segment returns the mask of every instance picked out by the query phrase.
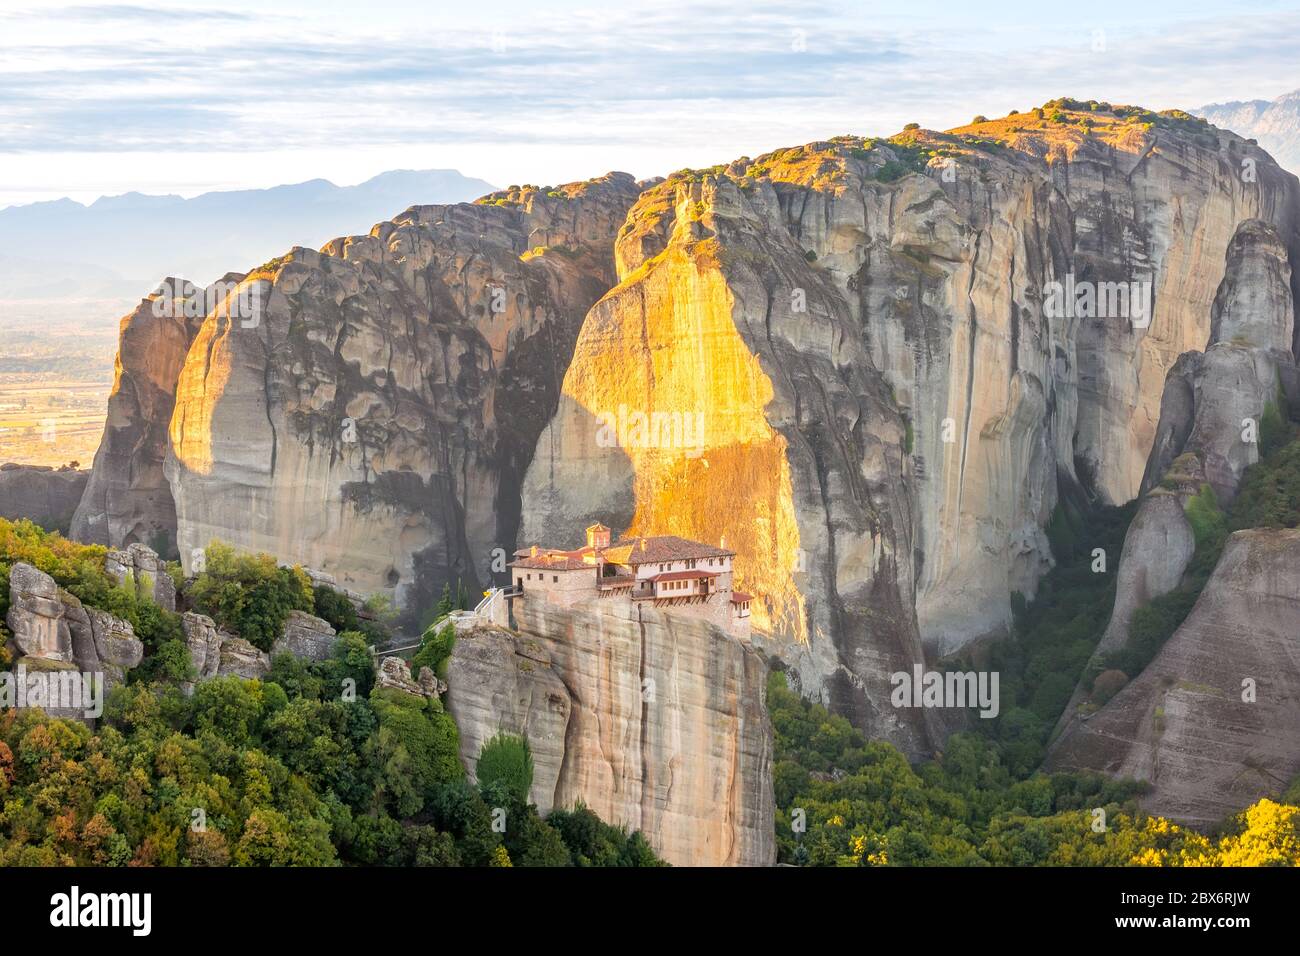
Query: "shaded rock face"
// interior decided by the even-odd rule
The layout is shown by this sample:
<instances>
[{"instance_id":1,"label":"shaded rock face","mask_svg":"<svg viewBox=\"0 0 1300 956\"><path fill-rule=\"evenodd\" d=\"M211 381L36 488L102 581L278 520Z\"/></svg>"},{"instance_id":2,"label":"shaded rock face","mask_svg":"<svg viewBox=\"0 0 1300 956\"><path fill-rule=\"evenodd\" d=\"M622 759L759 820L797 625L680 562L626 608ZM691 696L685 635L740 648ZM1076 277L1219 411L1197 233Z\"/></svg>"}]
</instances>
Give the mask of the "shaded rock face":
<instances>
[{"instance_id":1,"label":"shaded rock face","mask_svg":"<svg viewBox=\"0 0 1300 956\"><path fill-rule=\"evenodd\" d=\"M44 466L28 466L9 463L0 465L0 518L11 520L28 519L46 529L67 533L74 513L84 492L90 472L78 470L57 470Z\"/></svg>"},{"instance_id":2,"label":"shaded rock face","mask_svg":"<svg viewBox=\"0 0 1300 956\"><path fill-rule=\"evenodd\" d=\"M1153 789L1142 801L1149 812L1195 825L1214 824L1261 797L1281 790L1300 770L1300 670L1296 666L1297 623L1300 619L1300 530L1246 530L1231 535L1221 558L1191 614L1144 671L1089 720L1076 722L1049 754L1048 769L1087 769L1149 781Z\"/></svg>"},{"instance_id":3,"label":"shaded rock face","mask_svg":"<svg viewBox=\"0 0 1300 956\"><path fill-rule=\"evenodd\" d=\"M176 611L176 591L175 584L165 565L156 552L143 544L133 543L124 550L111 550L106 554L105 570L123 586L134 592L137 597L150 600L161 608L172 612Z\"/></svg>"},{"instance_id":4,"label":"shaded rock face","mask_svg":"<svg viewBox=\"0 0 1300 956\"><path fill-rule=\"evenodd\" d=\"M458 636L449 665L447 703L460 731L462 755L472 777L481 744L501 730L527 736L534 757L534 785L529 797L544 812L582 800L606 821L641 830L658 853L676 865L770 865L774 860L771 730L764 702L765 665L759 656L705 621L644 609L640 615L595 600L568 610L516 602L518 633L486 626Z\"/></svg>"},{"instance_id":5,"label":"shaded rock face","mask_svg":"<svg viewBox=\"0 0 1300 956\"><path fill-rule=\"evenodd\" d=\"M76 597L61 589L50 576L25 563L15 563L10 570L10 606L6 619L10 634L10 648L15 657L67 666L86 673L103 675L105 693L124 682L127 671L139 665L143 657L143 643L135 637L131 624L100 610L84 607Z\"/></svg>"},{"instance_id":6,"label":"shaded rock face","mask_svg":"<svg viewBox=\"0 0 1300 956\"><path fill-rule=\"evenodd\" d=\"M318 252L301 249L250 274L236 294L206 317L176 378L165 471L175 501L181 559L217 538L315 568L349 591L392 594L414 614L433 603L444 582L461 580L471 592L487 579L494 548L512 546L518 520L518 488L539 433L552 411L582 316L612 281L612 238L638 191L630 176L613 175L543 194L532 188L488 197L484 204L415 207L365 235L335 240ZM260 302L256 322L234 307L240 295Z\"/></svg>"},{"instance_id":7,"label":"shaded rock face","mask_svg":"<svg viewBox=\"0 0 1300 956\"><path fill-rule=\"evenodd\" d=\"M88 483L71 524L71 536L76 540L122 548L134 543L148 544L168 555L176 546L176 517L172 493L162 470L167 448L167 428L173 411L177 378L202 319L187 315L183 303L201 292L185 280L168 278L129 315L122 319L113 390L109 399L105 428ZM166 295L166 305L159 302Z\"/></svg>"},{"instance_id":8,"label":"shaded rock face","mask_svg":"<svg viewBox=\"0 0 1300 956\"><path fill-rule=\"evenodd\" d=\"M1143 492L1157 485L1180 455L1193 454L1200 472L1223 502L1232 501L1245 468L1258 460L1258 441L1248 441L1244 433L1247 422L1259 423L1269 402L1284 408L1283 380L1295 377L1294 358L1290 350L1295 322L1295 305L1292 292L1293 273L1289 253L1275 227L1253 220L1242 223L1227 251L1225 270L1211 313L1211 336L1206 351L1183 354L1173 368L1165 385L1157 434L1143 479Z\"/></svg>"},{"instance_id":9,"label":"shaded rock face","mask_svg":"<svg viewBox=\"0 0 1300 956\"><path fill-rule=\"evenodd\" d=\"M1195 552L1195 541L1184 508L1207 483L1224 504L1235 498L1244 469L1258 459L1258 442L1246 440L1247 424L1260 422L1267 404L1281 402L1280 377L1295 369L1289 346L1295 319L1288 252L1274 228L1254 219L1241 223L1226 253L1225 271L1211 311L1211 341L1205 352L1185 352L1171 369L1162 394L1160 421L1143 479L1144 498L1129 529L1117 571L1117 591L1110 622L1091 658L1094 665L1126 644L1133 612L1152 600L1179 586ZM1082 717L1079 708L1089 694L1081 681L1058 724L1058 740Z\"/></svg>"},{"instance_id":10,"label":"shaded rock face","mask_svg":"<svg viewBox=\"0 0 1300 956\"><path fill-rule=\"evenodd\" d=\"M287 653L304 660L317 661L328 659L332 655L337 638L334 628L325 620L295 609L289 615L284 624L281 636L272 644L271 655Z\"/></svg>"}]
</instances>

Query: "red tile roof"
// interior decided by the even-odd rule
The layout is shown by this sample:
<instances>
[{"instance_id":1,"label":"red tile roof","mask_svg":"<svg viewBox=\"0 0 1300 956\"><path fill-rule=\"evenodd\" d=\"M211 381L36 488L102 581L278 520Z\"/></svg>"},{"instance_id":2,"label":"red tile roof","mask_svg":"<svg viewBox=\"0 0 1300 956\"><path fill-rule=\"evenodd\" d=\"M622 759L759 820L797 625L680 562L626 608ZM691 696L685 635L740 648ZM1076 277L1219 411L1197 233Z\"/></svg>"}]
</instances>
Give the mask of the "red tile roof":
<instances>
[{"instance_id":1,"label":"red tile roof","mask_svg":"<svg viewBox=\"0 0 1300 956\"><path fill-rule=\"evenodd\" d=\"M510 567L533 569L568 571L586 569L594 572L596 566L568 553L562 552L541 552L536 556L529 556L510 563Z\"/></svg>"},{"instance_id":2,"label":"red tile roof","mask_svg":"<svg viewBox=\"0 0 1300 956\"><path fill-rule=\"evenodd\" d=\"M650 580L658 582L683 580L692 579L705 579L717 577L719 573L699 570L684 570L686 571L666 572L652 576Z\"/></svg>"},{"instance_id":3,"label":"red tile roof","mask_svg":"<svg viewBox=\"0 0 1300 956\"><path fill-rule=\"evenodd\" d=\"M742 592L733 591L730 599L732 603L738 604L741 603L746 603L752 600L752 595Z\"/></svg>"},{"instance_id":4,"label":"red tile roof","mask_svg":"<svg viewBox=\"0 0 1300 956\"><path fill-rule=\"evenodd\" d=\"M624 538L612 545L606 552L619 551L619 560L610 555L610 559L635 566L642 564L714 557L735 557L734 551L670 535ZM627 548L627 557L621 554Z\"/></svg>"}]
</instances>

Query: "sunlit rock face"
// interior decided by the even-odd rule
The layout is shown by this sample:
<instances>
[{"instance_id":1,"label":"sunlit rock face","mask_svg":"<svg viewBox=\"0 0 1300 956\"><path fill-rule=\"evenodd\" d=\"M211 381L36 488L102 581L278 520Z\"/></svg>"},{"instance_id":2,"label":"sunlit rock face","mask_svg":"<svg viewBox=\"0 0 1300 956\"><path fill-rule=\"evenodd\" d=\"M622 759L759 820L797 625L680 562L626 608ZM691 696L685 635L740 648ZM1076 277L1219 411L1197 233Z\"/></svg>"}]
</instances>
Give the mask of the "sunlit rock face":
<instances>
[{"instance_id":1,"label":"sunlit rock face","mask_svg":"<svg viewBox=\"0 0 1300 956\"><path fill-rule=\"evenodd\" d=\"M202 322L202 315L185 309L184 302L199 291L181 279L169 278L121 322L113 390L109 399L104 432L85 491L71 523L71 538L121 548L136 543L148 545L164 555L174 550L176 535L175 504L163 468L168 446L167 430L174 406L176 383L190 346ZM234 282L242 276L232 275L225 278Z\"/></svg>"},{"instance_id":2,"label":"sunlit rock face","mask_svg":"<svg viewBox=\"0 0 1300 956\"><path fill-rule=\"evenodd\" d=\"M457 636L448 668L447 705L458 726L462 755L472 779L482 744L501 731L528 737L535 768L530 798L542 813L583 802L607 822L641 831L659 855L674 865L771 865L775 860L772 775L773 741L763 692L768 670L760 656L733 636L704 620L597 598L567 610L525 600L515 602L517 631L483 626Z\"/></svg>"},{"instance_id":3,"label":"sunlit rock face","mask_svg":"<svg viewBox=\"0 0 1300 956\"><path fill-rule=\"evenodd\" d=\"M918 661L1006 629L1011 592L1032 593L1051 560L1044 531L1064 483L1107 502L1136 496L1153 442L1166 372L1183 350L1205 347L1228 248L1241 223L1257 217L1293 244L1296 183L1259 151L1232 135L1173 119L1154 124L1078 114L1067 124L1015 117L941 135L918 131L889 146L846 137L671 178L643 192L616 245L621 282L592 309L580 335L556 419L543 435L525 483L521 543L574 544L584 524L599 519L619 529L726 541L737 550L737 587L758 594L753 622L798 672L804 690L829 700L864 728L919 750L936 728L887 706L886 675ZM1053 290L1122 282L1134 300L1118 312L1061 305ZM888 175L911 156L921 175ZM680 420L681 442L662 440Z\"/></svg>"},{"instance_id":4,"label":"sunlit rock face","mask_svg":"<svg viewBox=\"0 0 1300 956\"><path fill-rule=\"evenodd\" d=\"M332 241L319 252L302 248L255 271L202 324L177 378L175 412L170 419L166 477L176 502L177 538L188 571L193 551L219 539L314 567L352 592L389 594L413 613L432 604L445 581L461 581L470 593L487 580L494 548L514 545L521 475L555 403L582 316L613 280L612 238L638 191L630 176L615 175L542 193L532 187L491 196L475 205L415 207L364 235ZM239 304L241 299L259 303L254 319Z\"/></svg>"}]
</instances>

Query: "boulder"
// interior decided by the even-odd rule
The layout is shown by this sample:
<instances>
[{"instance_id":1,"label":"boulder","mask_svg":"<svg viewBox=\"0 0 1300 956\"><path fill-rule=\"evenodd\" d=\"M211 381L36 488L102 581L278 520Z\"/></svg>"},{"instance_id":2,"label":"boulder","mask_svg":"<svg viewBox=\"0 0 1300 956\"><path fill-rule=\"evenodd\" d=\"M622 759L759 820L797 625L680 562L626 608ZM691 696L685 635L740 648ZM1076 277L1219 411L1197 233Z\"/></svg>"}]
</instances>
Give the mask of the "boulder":
<instances>
[{"instance_id":1,"label":"boulder","mask_svg":"<svg viewBox=\"0 0 1300 956\"><path fill-rule=\"evenodd\" d=\"M73 595L59 588L52 577L21 561L10 568L10 606L6 619L11 634L10 645L15 657L25 660L30 667L40 666L75 670L103 676L105 692L124 682L127 671L139 665L143 658L144 645L134 634L131 624L101 610L86 607Z\"/></svg>"},{"instance_id":2,"label":"boulder","mask_svg":"<svg viewBox=\"0 0 1300 956\"><path fill-rule=\"evenodd\" d=\"M337 638L334 628L324 620L299 610L293 610L284 623L281 636L272 644L271 655L287 653L304 660L319 661L327 659L332 655Z\"/></svg>"},{"instance_id":3,"label":"boulder","mask_svg":"<svg viewBox=\"0 0 1300 956\"><path fill-rule=\"evenodd\" d=\"M186 612L182 617L182 628L197 680L201 681L217 676L221 661L221 641L214 621L209 617L193 612Z\"/></svg>"},{"instance_id":4,"label":"boulder","mask_svg":"<svg viewBox=\"0 0 1300 956\"><path fill-rule=\"evenodd\" d=\"M220 637L220 655L217 676L236 676L251 680L261 680L270 670L270 659L266 652L262 651L245 639L222 633Z\"/></svg>"},{"instance_id":5,"label":"boulder","mask_svg":"<svg viewBox=\"0 0 1300 956\"><path fill-rule=\"evenodd\" d=\"M382 659L376 673L376 688L399 690L409 694L431 698L436 698L446 691L446 685L437 678L429 668L422 666L418 679L412 679L408 662L399 657L389 656Z\"/></svg>"},{"instance_id":6,"label":"boulder","mask_svg":"<svg viewBox=\"0 0 1300 956\"><path fill-rule=\"evenodd\" d=\"M233 675L248 679L260 679L270 672L270 656L246 640L220 630L211 618L194 612L186 612L182 617L182 626L195 674L195 683L221 676ZM186 686L187 692L192 692L194 684L189 682Z\"/></svg>"},{"instance_id":7,"label":"boulder","mask_svg":"<svg viewBox=\"0 0 1300 956\"><path fill-rule=\"evenodd\" d=\"M11 643L19 655L35 657L47 660L71 662L74 658L70 628L64 619L67 609L62 599L62 591L53 579L30 565L19 562L10 568L10 605L6 618L11 637Z\"/></svg>"}]
</instances>

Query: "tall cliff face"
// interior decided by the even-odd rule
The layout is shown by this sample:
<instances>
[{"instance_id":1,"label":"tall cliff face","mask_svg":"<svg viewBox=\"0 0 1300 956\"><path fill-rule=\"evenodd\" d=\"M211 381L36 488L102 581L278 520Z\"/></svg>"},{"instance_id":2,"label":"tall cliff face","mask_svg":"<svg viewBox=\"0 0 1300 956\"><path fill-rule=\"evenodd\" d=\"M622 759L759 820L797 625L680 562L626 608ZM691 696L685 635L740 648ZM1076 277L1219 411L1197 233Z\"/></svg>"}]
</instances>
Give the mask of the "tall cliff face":
<instances>
[{"instance_id":1,"label":"tall cliff face","mask_svg":"<svg viewBox=\"0 0 1300 956\"><path fill-rule=\"evenodd\" d=\"M1043 530L1063 489L1121 502L1139 492L1168 378L1195 399L1194 359L1169 378L1178 355L1207 345L1215 318L1241 296L1221 283L1233 238L1255 220L1286 259L1294 257L1300 187L1255 146L1185 117L1064 104L943 134L914 130L880 143L849 136L640 185L620 174L547 192L525 187L467 206L417 207L365 235L294 253L248 275L264 306L251 327L219 307L204 318L176 376L174 407L141 416L151 435L164 410L163 484L172 497L182 558L215 536L323 570L353 592L389 591L416 613L448 579L484 584L494 547L574 543L583 525L597 518L621 531L673 533L736 549L738 586L755 594L754 624L803 684L867 731L922 753L943 733L932 713L890 708L888 675L1006 627L1012 591L1031 594L1051 559ZM131 469L108 453L86 496L94 515L116 513L104 488L126 481ZM129 508L108 541L142 523Z\"/></svg>"},{"instance_id":2,"label":"tall cliff face","mask_svg":"<svg viewBox=\"0 0 1300 956\"><path fill-rule=\"evenodd\" d=\"M1143 801L1148 812L1198 825L1212 825L1264 795L1278 792L1300 771L1300 754L1294 744L1300 732L1300 669L1296 665L1296 625L1300 618L1300 529L1240 531L1232 535L1213 574L1192 611L1151 664L1098 713L1072 726L1049 754L1048 769L1088 769L1148 781L1153 787Z\"/></svg>"},{"instance_id":3,"label":"tall cliff face","mask_svg":"<svg viewBox=\"0 0 1300 956\"><path fill-rule=\"evenodd\" d=\"M318 252L301 248L251 273L203 322L177 375L164 467L176 508L177 537L182 559L217 538L318 568L352 591L391 593L412 612L431 605L444 581L461 579L471 591L486 579L494 548L513 546L521 477L542 426L552 411L582 315L612 281L612 237L638 190L630 176L617 174L543 194L532 188L490 196L478 205L417 207L361 236L335 240ZM258 301L255 319L234 307L241 296Z\"/></svg>"},{"instance_id":4,"label":"tall cliff face","mask_svg":"<svg viewBox=\"0 0 1300 956\"><path fill-rule=\"evenodd\" d=\"M174 407L177 380L202 319L199 312L184 305L204 293L182 279L168 278L130 314L122 319L113 390L109 398L105 428L88 483L72 520L70 532L73 539L117 547L138 543L147 544L166 554L176 544L176 518L173 494L162 469L168 447L168 426ZM232 274L227 280L243 278Z\"/></svg>"},{"instance_id":5,"label":"tall cliff face","mask_svg":"<svg viewBox=\"0 0 1300 956\"><path fill-rule=\"evenodd\" d=\"M1181 352L1205 346L1229 246L1242 223L1257 218L1294 246L1297 183L1244 141L1188 120L1066 111L1065 121L1018 116L941 135L917 131L884 144L844 137L670 179L644 192L619 237L620 284L592 309L579 338L556 419L543 436L524 486L523 541L565 542L589 520L727 542L738 550L738 587L759 594L754 619L801 675L804 690L821 695L867 730L916 751L935 735L919 715L884 707L887 674L921 659L921 645L940 655L1008 624L1010 592L1031 593L1051 558L1043 531L1064 483L1113 502L1136 495L1153 441L1166 373ZM1123 309L1105 312L1106 291L1123 282ZM1088 286L1092 305L1070 293Z\"/></svg>"},{"instance_id":6,"label":"tall cliff face","mask_svg":"<svg viewBox=\"0 0 1300 956\"><path fill-rule=\"evenodd\" d=\"M1226 252L1225 269L1211 312L1210 342L1205 351L1190 351L1180 357L1168 375L1161 404L1161 417L1143 480L1143 498L1129 529L1117 571L1116 597L1109 624L1094 652L1091 671L1096 672L1105 656L1123 648L1129 639L1132 617L1140 607L1180 586L1195 554L1196 542L1184 509L1208 485L1225 505L1236 496L1245 469L1258 460L1261 423L1270 404L1283 407L1282 381L1295 377L1295 364L1290 348L1296 319L1288 251L1275 227L1254 219L1241 223ZM1054 760L1094 761L1094 769L1114 768L1127 744L1119 742L1109 754L1094 739L1084 747L1078 740L1090 735L1086 682L1079 683L1058 725ZM1116 699L1102 709L1100 727L1115 718L1110 713L1125 706ZM1243 760L1243 754L1224 752L1224 760ZM1180 786L1193 791L1197 781L1187 778ZM1166 783L1179 771L1169 768Z\"/></svg>"},{"instance_id":7,"label":"tall cliff face","mask_svg":"<svg viewBox=\"0 0 1300 956\"><path fill-rule=\"evenodd\" d=\"M771 865L774 861L772 766L773 739L765 704L766 666L758 654L706 621L610 601L595 600L568 610L516 601L517 632L484 626L458 636L448 668L447 705L459 728L463 758L472 776L482 744L501 730L527 736L535 760L534 782L530 797L542 813L582 801L608 822L641 830L659 855L674 865Z\"/></svg>"}]
</instances>

